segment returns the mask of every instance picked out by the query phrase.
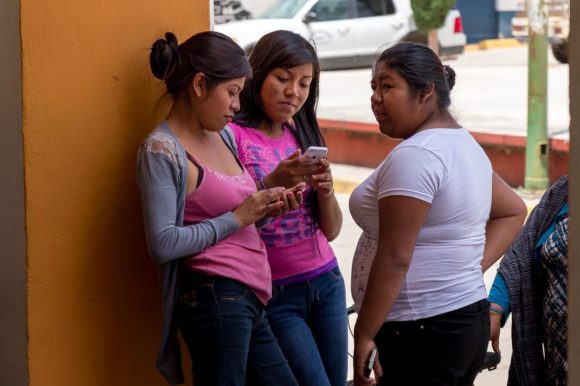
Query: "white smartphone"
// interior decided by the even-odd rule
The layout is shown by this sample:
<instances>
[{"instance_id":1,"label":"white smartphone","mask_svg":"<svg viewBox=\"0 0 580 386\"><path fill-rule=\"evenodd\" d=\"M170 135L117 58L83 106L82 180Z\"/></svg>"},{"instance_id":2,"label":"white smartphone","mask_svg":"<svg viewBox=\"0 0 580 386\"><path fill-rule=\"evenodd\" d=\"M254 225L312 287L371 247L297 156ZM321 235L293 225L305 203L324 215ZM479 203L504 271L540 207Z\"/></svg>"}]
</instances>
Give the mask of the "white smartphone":
<instances>
[{"instance_id":1,"label":"white smartphone","mask_svg":"<svg viewBox=\"0 0 580 386\"><path fill-rule=\"evenodd\" d=\"M366 378L370 378L371 372L373 369L377 354L377 349L375 348L374 347L370 354L368 361L364 370L364 374Z\"/></svg>"},{"instance_id":2,"label":"white smartphone","mask_svg":"<svg viewBox=\"0 0 580 386\"><path fill-rule=\"evenodd\" d=\"M308 158L311 162L316 162L322 159L326 158L328 151L327 147L309 146L304 153L304 156Z\"/></svg>"}]
</instances>

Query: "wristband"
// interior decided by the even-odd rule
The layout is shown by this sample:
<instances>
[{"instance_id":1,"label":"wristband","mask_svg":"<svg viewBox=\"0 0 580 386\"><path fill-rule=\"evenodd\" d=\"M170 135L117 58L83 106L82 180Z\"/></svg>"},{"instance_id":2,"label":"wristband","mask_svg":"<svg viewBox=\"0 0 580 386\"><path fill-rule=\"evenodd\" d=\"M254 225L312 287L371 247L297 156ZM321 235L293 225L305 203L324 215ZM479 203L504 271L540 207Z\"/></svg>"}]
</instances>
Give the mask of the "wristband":
<instances>
[{"instance_id":1,"label":"wristband","mask_svg":"<svg viewBox=\"0 0 580 386\"><path fill-rule=\"evenodd\" d=\"M494 313L500 316L501 317L503 317L504 312L502 308L498 307L490 306L490 312Z\"/></svg>"}]
</instances>

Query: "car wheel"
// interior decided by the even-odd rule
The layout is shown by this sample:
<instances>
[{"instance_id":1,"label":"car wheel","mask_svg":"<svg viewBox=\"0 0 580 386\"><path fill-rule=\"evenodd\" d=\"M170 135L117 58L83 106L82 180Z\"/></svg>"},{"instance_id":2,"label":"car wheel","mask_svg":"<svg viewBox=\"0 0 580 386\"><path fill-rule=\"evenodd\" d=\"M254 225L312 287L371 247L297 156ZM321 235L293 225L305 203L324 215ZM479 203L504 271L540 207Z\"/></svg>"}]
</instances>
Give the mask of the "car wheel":
<instances>
[{"instance_id":1,"label":"car wheel","mask_svg":"<svg viewBox=\"0 0 580 386\"><path fill-rule=\"evenodd\" d=\"M557 45L552 45L552 51L555 58L558 61L565 64L568 63L568 42Z\"/></svg>"}]
</instances>

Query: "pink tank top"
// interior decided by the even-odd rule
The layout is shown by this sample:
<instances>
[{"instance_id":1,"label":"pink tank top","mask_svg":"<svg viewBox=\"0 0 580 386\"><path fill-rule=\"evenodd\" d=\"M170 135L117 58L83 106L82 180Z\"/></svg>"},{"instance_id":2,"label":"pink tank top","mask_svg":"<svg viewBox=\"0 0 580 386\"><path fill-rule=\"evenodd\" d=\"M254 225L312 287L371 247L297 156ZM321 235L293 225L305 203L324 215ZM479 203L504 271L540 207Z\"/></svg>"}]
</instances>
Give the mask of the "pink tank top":
<instances>
[{"instance_id":1,"label":"pink tank top","mask_svg":"<svg viewBox=\"0 0 580 386\"><path fill-rule=\"evenodd\" d=\"M213 276L218 276L236 280L248 286L264 304L270 299L272 294L271 273L267 258L265 246L258 234L256 227L252 224L243 228L201 252L186 258L185 265L187 270ZM238 176L230 176L210 169L197 162L191 155L187 154L188 159L203 170L203 177L197 189L186 198L184 217L184 224L188 225L197 223L209 218L213 218L235 209L251 194L257 191L254 182L246 169Z\"/></svg>"}]
</instances>

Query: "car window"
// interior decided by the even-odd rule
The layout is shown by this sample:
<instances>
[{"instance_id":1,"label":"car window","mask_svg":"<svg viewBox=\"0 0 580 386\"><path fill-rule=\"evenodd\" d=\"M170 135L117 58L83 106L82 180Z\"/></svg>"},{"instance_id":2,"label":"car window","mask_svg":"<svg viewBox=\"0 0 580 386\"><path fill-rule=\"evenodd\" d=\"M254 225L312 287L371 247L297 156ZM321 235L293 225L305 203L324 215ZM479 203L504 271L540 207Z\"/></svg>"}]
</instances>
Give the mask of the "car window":
<instances>
[{"instance_id":1,"label":"car window","mask_svg":"<svg viewBox=\"0 0 580 386\"><path fill-rule=\"evenodd\" d=\"M288 19L294 17L297 12L301 9L308 0L278 0L263 13L259 18L274 19Z\"/></svg>"},{"instance_id":2,"label":"car window","mask_svg":"<svg viewBox=\"0 0 580 386\"><path fill-rule=\"evenodd\" d=\"M348 4L347 0L320 0L311 10L311 12L314 12L316 16L316 21L327 21L349 19Z\"/></svg>"},{"instance_id":3,"label":"car window","mask_svg":"<svg viewBox=\"0 0 580 386\"><path fill-rule=\"evenodd\" d=\"M393 14L395 12L395 8L392 0L356 0L356 17L360 18Z\"/></svg>"}]
</instances>

